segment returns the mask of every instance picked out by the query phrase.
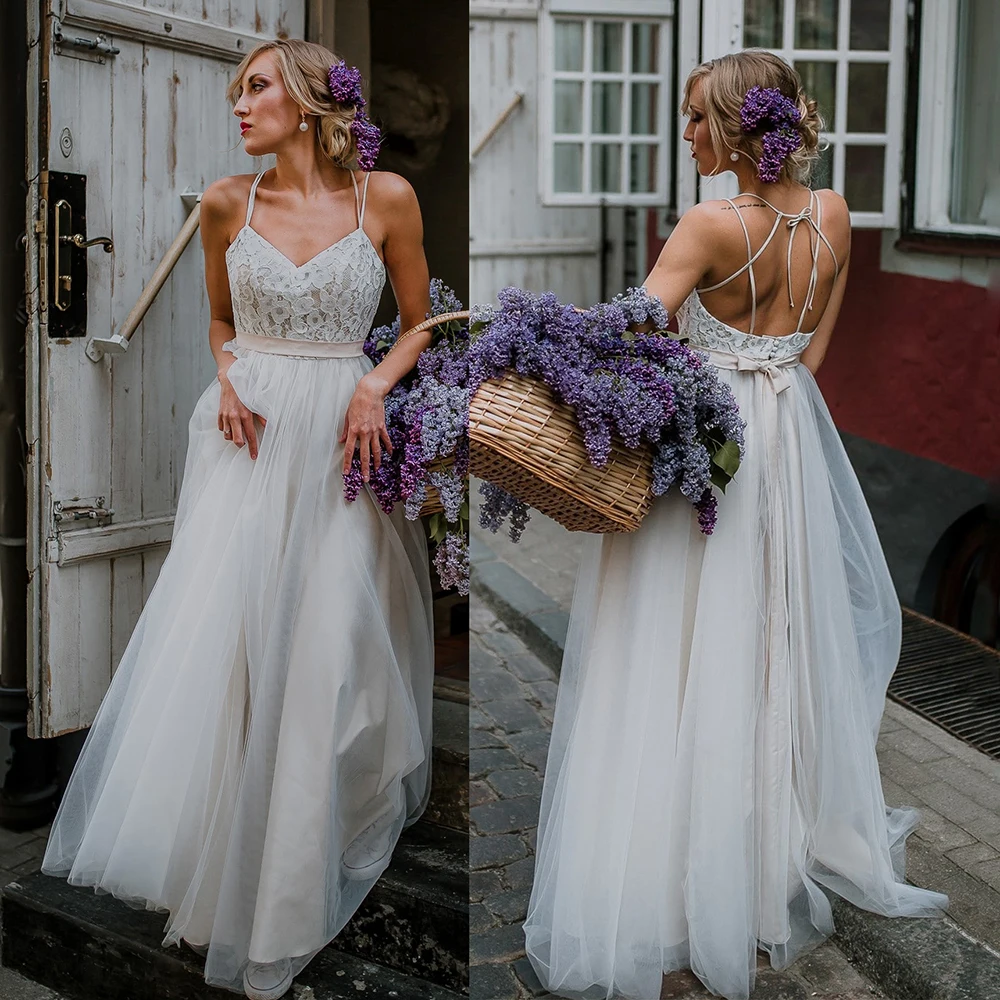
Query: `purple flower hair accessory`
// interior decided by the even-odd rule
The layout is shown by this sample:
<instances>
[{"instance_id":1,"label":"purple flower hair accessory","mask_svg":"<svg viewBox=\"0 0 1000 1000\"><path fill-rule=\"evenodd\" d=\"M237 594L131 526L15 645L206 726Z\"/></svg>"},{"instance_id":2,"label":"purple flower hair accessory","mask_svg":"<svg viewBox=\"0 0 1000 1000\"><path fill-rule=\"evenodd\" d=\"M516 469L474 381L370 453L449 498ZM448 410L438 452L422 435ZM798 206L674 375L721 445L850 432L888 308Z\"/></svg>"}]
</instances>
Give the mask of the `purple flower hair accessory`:
<instances>
[{"instance_id":1,"label":"purple flower hair accessory","mask_svg":"<svg viewBox=\"0 0 1000 1000\"><path fill-rule=\"evenodd\" d=\"M802 118L798 107L776 88L766 88L755 86L747 91L741 109L741 129L747 135L762 135L763 152L758 165L758 174L761 180L767 183L777 182L783 164L789 155L802 145L802 137L797 128Z\"/></svg>"},{"instance_id":2,"label":"purple flower hair accessory","mask_svg":"<svg viewBox=\"0 0 1000 1000\"><path fill-rule=\"evenodd\" d=\"M328 72L329 89L335 101L355 110L355 116L349 127L356 143L358 165L362 171L372 171L379 152L382 137L380 131L368 118L364 109L366 104L362 92L362 78L359 70L342 61L332 65Z\"/></svg>"}]
</instances>

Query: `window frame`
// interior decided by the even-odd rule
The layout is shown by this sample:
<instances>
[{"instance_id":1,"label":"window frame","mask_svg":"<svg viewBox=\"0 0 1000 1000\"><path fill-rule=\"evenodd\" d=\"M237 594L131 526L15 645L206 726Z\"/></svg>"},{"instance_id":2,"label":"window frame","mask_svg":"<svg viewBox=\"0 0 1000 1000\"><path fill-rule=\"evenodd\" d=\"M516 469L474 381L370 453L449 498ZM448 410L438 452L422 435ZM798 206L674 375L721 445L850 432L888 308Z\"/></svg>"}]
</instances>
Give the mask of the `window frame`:
<instances>
[{"instance_id":1,"label":"window frame","mask_svg":"<svg viewBox=\"0 0 1000 1000\"><path fill-rule=\"evenodd\" d=\"M841 0L838 6L837 44L835 49L801 49L790 47L767 48L789 62L836 62L840 68L837 73L835 122L821 134L821 142L833 141L833 189L843 194L843 180L847 146L878 145L885 148L882 212L851 210L851 225L856 228L895 229L899 226L901 198L894 193L901 190L903 175L907 50L907 11L909 0L891 0L889 45L887 50L850 50L850 3L858 3L864 0ZM847 131L848 63L882 62L888 64L885 132L881 133L856 133ZM744 0L702 0L702 10L708 5L717 16L703 17L702 46L703 59L708 59L744 48ZM734 177L730 174L714 178L697 178L699 199L732 196L737 190ZM795 18L795 0L784 0L782 40L794 42Z\"/></svg>"},{"instance_id":2,"label":"window frame","mask_svg":"<svg viewBox=\"0 0 1000 1000\"><path fill-rule=\"evenodd\" d=\"M669 197L673 181L674 151L671 123L669 115L674 73L675 0L627 0L612 6L605 0L550 0L538 14L538 158L539 194L544 206L613 206L662 207ZM591 132L590 84L604 80L623 83L622 128L616 139L622 146L622 192L590 192L591 149L596 142L616 141L615 135ZM592 26L595 21L624 23L623 69L621 73L596 73L588 67ZM553 127L554 84L557 79L578 80L583 83L582 131L577 134L556 134ZM584 69L578 72L555 71L555 23L560 20L580 20L584 22ZM555 192L554 187L554 147L557 141L575 141L583 143L584 153L582 168L584 192ZM631 23L656 23L659 27L658 72L651 74L633 74L627 60L630 50ZM659 94L655 128L649 135L632 134L630 118L631 95L629 84L633 81L657 83ZM649 192L628 192L630 176L629 149L632 144L654 146L658 151L654 188Z\"/></svg>"},{"instance_id":3,"label":"window frame","mask_svg":"<svg viewBox=\"0 0 1000 1000\"><path fill-rule=\"evenodd\" d=\"M952 177L951 155L954 137L958 24L958 0L936 0L933 5L917 0L912 11L910 25L906 140L904 152L904 176L900 234L895 249L949 254L1000 257L1000 228L954 223L949 220Z\"/></svg>"}]
</instances>

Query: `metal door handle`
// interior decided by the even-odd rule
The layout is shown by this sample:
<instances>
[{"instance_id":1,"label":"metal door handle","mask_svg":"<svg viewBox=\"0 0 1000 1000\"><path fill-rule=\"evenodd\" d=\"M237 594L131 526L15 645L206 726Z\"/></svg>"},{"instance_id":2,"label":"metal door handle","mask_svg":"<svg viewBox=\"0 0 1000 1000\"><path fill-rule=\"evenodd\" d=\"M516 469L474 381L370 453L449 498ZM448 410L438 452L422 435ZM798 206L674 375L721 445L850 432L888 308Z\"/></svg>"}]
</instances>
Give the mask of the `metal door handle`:
<instances>
[{"instance_id":1,"label":"metal door handle","mask_svg":"<svg viewBox=\"0 0 1000 1000\"><path fill-rule=\"evenodd\" d=\"M112 253L114 249L112 239L108 237L97 237L86 241L81 234L73 234L72 236L66 235L61 235L58 239L62 242L68 242L79 248L86 248L98 244L103 245L105 252Z\"/></svg>"}]
</instances>

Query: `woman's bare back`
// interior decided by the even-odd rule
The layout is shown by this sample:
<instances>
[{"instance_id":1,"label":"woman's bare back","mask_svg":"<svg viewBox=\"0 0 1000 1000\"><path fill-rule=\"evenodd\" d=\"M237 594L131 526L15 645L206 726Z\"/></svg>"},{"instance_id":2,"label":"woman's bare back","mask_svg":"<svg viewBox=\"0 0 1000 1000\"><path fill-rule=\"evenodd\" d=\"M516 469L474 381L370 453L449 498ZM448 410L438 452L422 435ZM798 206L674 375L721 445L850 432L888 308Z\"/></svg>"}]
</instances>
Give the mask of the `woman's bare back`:
<instances>
[{"instance_id":1,"label":"woman's bare back","mask_svg":"<svg viewBox=\"0 0 1000 1000\"><path fill-rule=\"evenodd\" d=\"M776 336L815 331L831 298L836 277L845 264L850 246L850 217L844 198L829 189L815 191L811 200L807 188L797 185L779 202L766 203L756 194L740 194L731 203L722 199L700 207L717 216L711 223L724 232L712 267L699 284L698 293L708 311L725 324L748 332L753 318L754 333ZM748 260L751 256L756 305L754 311ZM818 235L804 212L812 201L811 217L822 235ZM810 288L814 253L816 257L815 288ZM811 297L811 308L802 308ZM774 209L786 214L778 216Z\"/></svg>"}]
</instances>

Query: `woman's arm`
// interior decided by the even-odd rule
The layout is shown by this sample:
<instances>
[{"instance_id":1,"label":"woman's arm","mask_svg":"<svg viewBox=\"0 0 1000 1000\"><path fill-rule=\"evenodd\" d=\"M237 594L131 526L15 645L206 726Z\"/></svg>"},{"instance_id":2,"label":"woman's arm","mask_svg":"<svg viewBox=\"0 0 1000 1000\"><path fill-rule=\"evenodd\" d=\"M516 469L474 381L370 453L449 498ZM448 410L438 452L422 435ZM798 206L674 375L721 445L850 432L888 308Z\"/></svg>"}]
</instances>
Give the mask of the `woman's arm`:
<instances>
[{"instance_id":1,"label":"woman's arm","mask_svg":"<svg viewBox=\"0 0 1000 1000\"><path fill-rule=\"evenodd\" d=\"M720 242L719 214L716 204L708 202L693 206L681 217L662 249L655 264L644 282L645 289L660 299L671 317L709 271L713 260L717 256Z\"/></svg>"},{"instance_id":2,"label":"woman's arm","mask_svg":"<svg viewBox=\"0 0 1000 1000\"><path fill-rule=\"evenodd\" d=\"M248 445L251 458L257 458L258 445L253 413L239 400L226 374L236 357L222 346L236 336L225 254L229 244L227 232L230 221L238 210L237 179L226 177L213 182L203 193L200 205L199 222L204 255L206 284L210 307L209 344L216 362L221 389L218 428L238 446Z\"/></svg>"},{"instance_id":3,"label":"woman's arm","mask_svg":"<svg viewBox=\"0 0 1000 1000\"><path fill-rule=\"evenodd\" d=\"M387 220L382 247L386 267L400 313L401 333L428 318L430 307L428 266L423 248L423 228L419 206L413 189L403 177L389 173L380 173L377 187L380 215ZM384 399L401 378L413 368L420 354L432 341L432 331L423 331L406 338L390 351L385 358L360 380L347 412L340 440L344 445L344 474L348 474L356 445L360 447L361 479L368 482L370 465L379 469L382 443L391 454L392 447L385 424Z\"/></svg>"}]
</instances>

